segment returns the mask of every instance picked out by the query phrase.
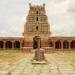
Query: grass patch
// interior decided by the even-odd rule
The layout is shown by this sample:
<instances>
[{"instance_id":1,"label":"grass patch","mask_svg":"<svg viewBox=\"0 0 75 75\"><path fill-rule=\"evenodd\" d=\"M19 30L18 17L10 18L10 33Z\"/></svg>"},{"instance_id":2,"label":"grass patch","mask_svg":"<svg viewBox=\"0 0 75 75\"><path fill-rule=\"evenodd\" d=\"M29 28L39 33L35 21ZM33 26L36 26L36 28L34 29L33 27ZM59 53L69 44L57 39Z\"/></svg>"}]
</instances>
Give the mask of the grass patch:
<instances>
[{"instance_id":1,"label":"grass patch","mask_svg":"<svg viewBox=\"0 0 75 75\"><path fill-rule=\"evenodd\" d=\"M25 54L20 51L22 50L0 50L0 63L3 62L11 62L9 63L14 62L15 62L19 60L19 59Z\"/></svg>"}]
</instances>

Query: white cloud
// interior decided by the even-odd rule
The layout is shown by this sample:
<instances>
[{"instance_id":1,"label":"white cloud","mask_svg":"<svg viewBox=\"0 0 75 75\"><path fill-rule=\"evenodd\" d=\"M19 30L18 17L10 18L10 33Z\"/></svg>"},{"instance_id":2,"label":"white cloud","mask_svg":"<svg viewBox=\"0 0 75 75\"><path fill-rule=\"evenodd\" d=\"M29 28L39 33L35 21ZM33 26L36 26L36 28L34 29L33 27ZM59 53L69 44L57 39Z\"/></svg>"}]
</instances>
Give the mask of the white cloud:
<instances>
[{"instance_id":1,"label":"white cloud","mask_svg":"<svg viewBox=\"0 0 75 75\"><path fill-rule=\"evenodd\" d=\"M62 35L65 36L63 35L68 35L72 36L73 35L74 37L75 33L75 1L73 0L0 0L0 36L6 36L4 35L11 36L22 36L23 30L24 32L23 26L24 28L24 22L26 21L26 17L28 13L29 8L29 4L31 1L32 5L35 4L35 5L37 4L41 5L40 4L42 5L44 2L46 5L46 13L48 17L48 21L51 26L51 29L52 33L62 36Z\"/></svg>"},{"instance_id":2,"label":"white cloud","mask_svg":"<svg viewBox=\"0 0 75 75\"><path fill-rule=\"evenodd\" d=\"M75 14L75 0L73 0L69 2L69 5L68 12L72 14Z\"/></svg>"}]
</instances>

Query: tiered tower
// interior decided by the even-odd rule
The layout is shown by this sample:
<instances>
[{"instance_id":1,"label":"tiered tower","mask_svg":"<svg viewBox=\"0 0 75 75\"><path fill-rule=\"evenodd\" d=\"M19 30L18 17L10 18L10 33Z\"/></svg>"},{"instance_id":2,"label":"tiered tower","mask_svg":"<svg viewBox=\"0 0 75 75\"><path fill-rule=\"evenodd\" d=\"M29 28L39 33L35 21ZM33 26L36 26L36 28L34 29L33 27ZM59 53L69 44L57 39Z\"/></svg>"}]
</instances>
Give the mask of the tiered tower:
<instances>
[{"instance_id":1,"label":"tiered tower","mask_svg":"<svg viewBox=\"0 0 75 75\"><path fill-rule=\"evenodd\" d=\"M44 6L40 6L36 5L37 6L33 5L33 7L30 3L29 6L30 7L29 10L28 16L27 16L25 25L24 26L24 39L27 41L33 41L33 38L36 36L40 36L41 38L41 40L47 40L50 35L50 25L48 24L48 20L46 14L45 8L45 4L42 5Z\"/></svg>"}]
</instances>

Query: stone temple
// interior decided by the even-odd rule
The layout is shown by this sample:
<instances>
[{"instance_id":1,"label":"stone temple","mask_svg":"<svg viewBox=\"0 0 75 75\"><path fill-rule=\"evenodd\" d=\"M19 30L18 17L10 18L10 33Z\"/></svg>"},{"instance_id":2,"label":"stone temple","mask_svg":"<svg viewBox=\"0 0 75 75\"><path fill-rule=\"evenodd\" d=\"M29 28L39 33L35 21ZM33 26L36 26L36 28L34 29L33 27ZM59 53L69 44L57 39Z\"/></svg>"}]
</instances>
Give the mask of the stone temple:
<instances>
[{"instance_id":1,"label":"stone temple","mask_svg":"<svg viewBox=\"0 0 75 75\"><path fill-rule=\"evenodd\" d=\"M33 48L35 49L37 48L37 44L36 37L39 36L41 38L40 43L40 47L46 51L44 52L50 52L52 50L65 50L63 51L68 50L74 50L75 48L75 37L68 37L64 36L64 37L59 36L55 37L57 36L51 36L50 25L49 21L48 23L48 18L46 14L45 8L45 4L41 5L33 5L29 4L29 9L28 16L26 18L26 23L25 21L23 36L21 37L14 37L16 36L12 37L0 37L0 47L1 51L3 49L18 49L22 50L26 52L31 52Z\"/></svg>"}]
</instances>

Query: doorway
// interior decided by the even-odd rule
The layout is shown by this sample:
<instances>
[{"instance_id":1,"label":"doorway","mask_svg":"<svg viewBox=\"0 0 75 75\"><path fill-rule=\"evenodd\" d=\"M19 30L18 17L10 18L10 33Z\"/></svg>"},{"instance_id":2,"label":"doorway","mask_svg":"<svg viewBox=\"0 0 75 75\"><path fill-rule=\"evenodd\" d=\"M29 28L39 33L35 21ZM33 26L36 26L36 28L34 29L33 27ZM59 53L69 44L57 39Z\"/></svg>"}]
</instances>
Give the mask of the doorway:
<instances>
[{"instance_id":1,"label":"doorway","mask_svg":"<svg viewBox=\"0 0 75 75\"><path fill-rule=\"evenodd\" d=\"M39 36L35 36L33 39L33 49L37 49L38 47L38 37L40 40L40 49L41 47L41 38Z\"/></svg>"}]
</instances>

